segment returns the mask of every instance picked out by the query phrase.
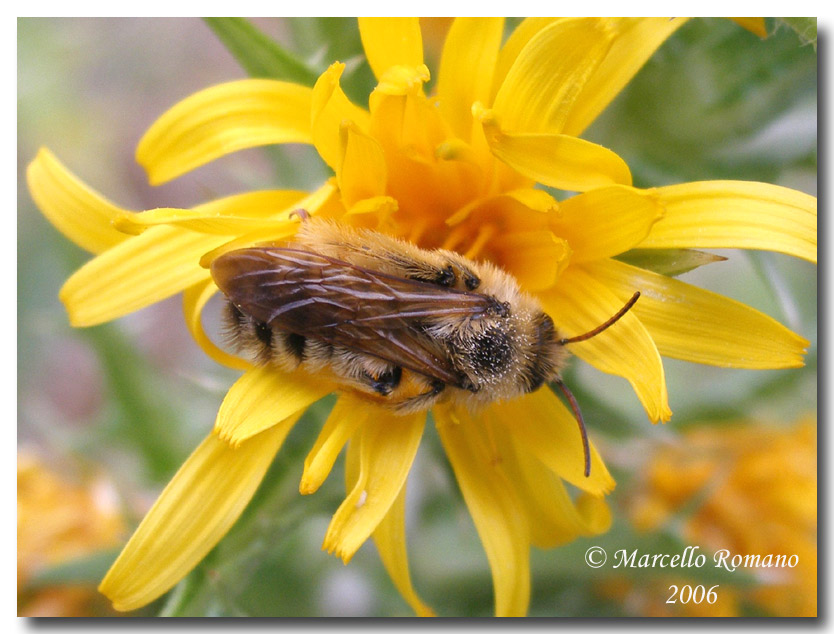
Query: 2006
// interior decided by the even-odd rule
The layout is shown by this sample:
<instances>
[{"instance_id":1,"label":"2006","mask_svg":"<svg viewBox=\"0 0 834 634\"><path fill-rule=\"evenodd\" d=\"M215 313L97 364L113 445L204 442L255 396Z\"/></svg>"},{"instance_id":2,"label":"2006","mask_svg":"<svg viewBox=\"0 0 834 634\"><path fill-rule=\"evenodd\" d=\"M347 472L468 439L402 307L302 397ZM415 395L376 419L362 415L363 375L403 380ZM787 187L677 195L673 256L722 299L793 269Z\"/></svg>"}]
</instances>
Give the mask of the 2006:
<instances>
[{"instance_id":1,"label":"2006","mask_svg":"<svg viewBox=\"0 0 834 634\"><path fill-rule=\"evenodd\" d=\"M705 599L708 604L714 604L717 599L717 594L714 590L720 586L715 585L707 589L702 585L698 585L694 587L688 585L678 586L674 584L668 587L672 592L666 603L679 603L686 604L688 603L701 604Z\"/></svg>"}]
</instances>

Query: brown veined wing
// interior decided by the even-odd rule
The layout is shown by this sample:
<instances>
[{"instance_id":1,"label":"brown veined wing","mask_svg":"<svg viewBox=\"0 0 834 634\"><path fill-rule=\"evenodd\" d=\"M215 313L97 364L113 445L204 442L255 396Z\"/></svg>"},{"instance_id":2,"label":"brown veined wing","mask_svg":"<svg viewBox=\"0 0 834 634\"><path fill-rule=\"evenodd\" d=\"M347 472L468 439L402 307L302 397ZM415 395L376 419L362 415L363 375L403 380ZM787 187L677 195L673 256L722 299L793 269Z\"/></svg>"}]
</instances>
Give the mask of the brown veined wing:
<instances>
[{"instance_id":1,"label":"brown veined wing","mask_svg":"<svg viewBox=\"0 0 834 634\"><path fill-rule=\"evenodd\" d=\"M451 362L441 346L423 332L420 326L423 321L442 316L477 317L496 309L496 300L485 295L451 289L433 284L385 274L302 249L270 247L253 247L223 254L212 262L211 273L220 290L241 310L256 319L277 328L378 357L399 366L458 387L468 386L468 379Z\"/></svg>"}]
</instances>

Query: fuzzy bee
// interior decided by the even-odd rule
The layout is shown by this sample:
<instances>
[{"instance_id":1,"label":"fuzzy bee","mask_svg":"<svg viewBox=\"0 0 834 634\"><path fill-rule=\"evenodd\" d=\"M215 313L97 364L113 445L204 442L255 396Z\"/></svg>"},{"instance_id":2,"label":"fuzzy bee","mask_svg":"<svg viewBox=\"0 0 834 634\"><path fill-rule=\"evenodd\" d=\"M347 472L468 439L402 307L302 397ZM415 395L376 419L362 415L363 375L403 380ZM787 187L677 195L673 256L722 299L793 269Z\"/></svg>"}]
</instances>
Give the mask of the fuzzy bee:
<instances>
[{"instance_id":1,"label":"fuzzy bee","mask_svg":"<svg viewBox=\"0 0 834 634\"><path fill-rule=\"evenodd\" d=\"M590 464L587 436L576 401L559 377L567 356L566 345L589 338L613 324L635 303L638 292L617 314L601 326L579 337L560 338L552 321L534 298L521 291L518 284L509 274L488 263L476 263L448 250L426 250L370 230L359 230L327 221L306 219L292 243L278 247L255 247L232 251L215 258L211 266L212 277L227 299L228 329L235 347L261 364L325 375L342 387L402 414L425 410L442 399L474 407L537 390L544 382L553 382L563 390L581 427L587 476Z\"/></svg>"}]
</instances>

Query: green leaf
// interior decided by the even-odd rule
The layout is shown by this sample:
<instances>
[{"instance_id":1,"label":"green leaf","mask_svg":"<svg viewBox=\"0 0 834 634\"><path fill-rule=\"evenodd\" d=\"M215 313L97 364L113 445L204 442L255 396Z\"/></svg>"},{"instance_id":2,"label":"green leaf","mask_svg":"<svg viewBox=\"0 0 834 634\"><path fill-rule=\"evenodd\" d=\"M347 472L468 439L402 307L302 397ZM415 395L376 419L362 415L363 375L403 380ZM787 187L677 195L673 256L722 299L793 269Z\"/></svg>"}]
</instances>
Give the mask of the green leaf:
<instances>
[{"instance_id":1,"label":"green leaf","mask_svg":"<svg viewBox=\"0 0 834 634\"><path fill-rule=\"evenodd\" d=\"M675 277L699 267L710 263L727 260L727 258L714 254L691 249L633 249L614 258L628 264L664 275Z\"/></svg>"},{"instance_id":2,"label":"green leaf","mask_svg":"<svg viewBox=\"0 0 834 634\"><path fill-rule=\"evenodd\" d=\"M817 31L817 18L813 17L783 17L776 18L777 22L783 23L793 30L804 44L811 44L816 51Z\"/></svg>"},{"instance_id":3,"label":"green leaf","mask_svg":"<svg viewBox=\"0 0 834 634\"><path fill-rule=\"evenodd\" d=\"M737 179L776 182L785 170L809 163L815 171L816 144L817 57L812 46L797 46L797 36L787 28L777 29L764 40L726 19L691 19L653 56L617 99L590 128L585 138L616 150L631 167L636 186L653 186L690 180Z\"/></svg>"},{"instance_id":4,"label":"green leaf","mask_svg":"<svg viewBox=\"0 0 834 634\"><path fill-rule=\"evenodd\" d=\"M81 444L82 452L105 444L110 447L120 445L137 450L142 458L146 476L155 482L166 482L188 454L189 440L174 423L183 418L183 411L173 406L174 394L156 368L136 349L135 344L116 324L108 323L78 331L78 335L86 339L100 362L107 388L106 422L93 433L80 436L77 441ZM65 269L70 272L81 266L90 257L78 247L52 231L47 239L54 242L53 252L60 254Z\"/></svg>"},{"instance_id":5,"label":"green leaf","mask_svg":"<svg viewBox=\"0 0 834 634\"><path fill-rule=\"evenodd\" d=\"M795 416L816 406L816 379L817 353L812 350L805 359L806 367L801 369L772 370L765 374L756 375L753 384L743 385L740 380L735 380L738 387L737 399L705 399L701 405L682 408L675 416L675 425L677 430L706 425L723 425L730 421L738 420L750 415L752 402L762 408L773 419L791 420ZM797 405L804 400L808 405Z\"/></svg>"},{"instance_id":6,"label":"green leaf","mask_svg":"<svg viewBox=\"0 0 834 634\"><path fill-rule=\"evenodd\" d=\"M322 71L331 63L337 60L345 63L346 67L341 79L341 86L352 102L367 108L368 96L376 85L376 80L365 58L356 18L338 17L296 17L288 19L289 29L293 40L292 47L308 59L315 60Z\"/></svg>"},{"instance_id":7,"label":"green leaf","mask_svg":"<svg viewBox=\"0 0 834 634\"><path fill-rule=\"evenodd\" d=\"M204 572L204 566L206 559L170 592L165 595L165 602L157 616L164 617L174 617L189 616L187 608L206 583L206 576Z\"/></svg>"},{"instance_id":8,"label":"green leaf","mask_svg":"<svg viewBox=\"0 0 834 634\"><path fill-rule=\"evenodd\" d=\"M204 18L207 24L248 73L252 77L292 81L311 87L319 75L306 64L296 58L244 18L216 18Z\"/></svg>"},{"instance_id":9,"label":"green leaf","mask_svg":"<svg viewBox=\"0 0 834 634\"><path fill-rule=\"evenodd\" d=\"M185 452L184 441L175 424L180 415L170 404L173 395L167 393L163 381L144 357L137 352L132 342L113 324L105 324L82 331L98 355L108 383L109 392L117 409L110 428L102 431L111 437L113 442L123 443L137 449L143 458L148 477L157 482L165 482L181 464Z\"/></svg>"},{"instance_id":10,"label":"green leaf","mask_svg":"<svg viewBox=\"0 0 834 634\"><path fill-rule=\"evenodd\" d=\"M169 594L160 616L315 616L315 605L308 600L315 588L317 566L327 565L329 559L308 542L309 522L328 515L337 508L344 493L342 484L334 477L314 496L299 496L298 486L303 460L335 400L334 396L328 396L313 405L293 429L252 500L228 534Z\"/></svg>"}]
</instances>

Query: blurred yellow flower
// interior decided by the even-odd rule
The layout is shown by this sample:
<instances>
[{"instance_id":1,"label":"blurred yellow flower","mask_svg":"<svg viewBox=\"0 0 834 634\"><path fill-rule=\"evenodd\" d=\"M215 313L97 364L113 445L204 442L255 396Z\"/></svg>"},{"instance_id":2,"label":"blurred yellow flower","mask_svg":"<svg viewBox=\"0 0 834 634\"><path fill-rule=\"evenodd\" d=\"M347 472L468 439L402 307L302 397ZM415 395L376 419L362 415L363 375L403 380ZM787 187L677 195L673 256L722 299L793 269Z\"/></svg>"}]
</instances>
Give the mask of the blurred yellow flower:
<instances>
[{"instance_id":1,"label":"blurred yellow flower","mask_svg":"<svg viewBox=\"0 0 834 634\"><path fill-rule=\"evenodd\" d=\"M796 555L798 562L794 567L746 568L740 570L755 577L755 585L748 588L722 584L714 604L676 603L672 614L671 606L657 600L663 592L632 587L628 591L644 597L638 609L642 615L719 616L740 616L744 604L751 604L761 613L784 617L817 616L817 450L815 417L807 416L790 427L767 426L758 421L729 425L702 427L683 433L680 442L660 449L651 459L636 497L628 504L632 521L639 530L655 531L664 526L679 526L683 541L714 553L725 548L731 555L723 559L732 563L732 556Z\"/></svg>"},{"instance_id":2,"label":"blurred yellow flower","mask_svg":"<svg viewBox=\"0 0 834 634\"><path fill-rule=\"evenodd\" d=\"M100 478L80 483L72 482L49 467L34 452L22 451L18 453L17 478L17 549L18 615L23 616L92 616L102 612L102 605L95 606L98 595L93 586L32 586L31 582L38 572L51 566L118 545L127 530L109 484Z\"/></svg>"},{"instance_id":3,"label":"blurred yellow flower","mask_svg":"<svg viewBox=\"0 0 834 634\"><path fill-rule=\"evenodd\" d=\"M144 605L174 585L216 544L242 512L291 427L309 405L335 388L305 375L252 366L218 348L203 331L200 313L217 290L206 267L218 255L236 248L290 239L299 225L294 209L399 236L425 248L443 247L500 265L537 297L566 337L589 331L613 315L637 289L644 296L613 329L571 348L583 361L629 380L652 422L670 417L661 355L734 368L799 367L807 342L770 318L740 303L612 258L634 248L742 248L774 250L816 262L816 200L811 196L769 184L728 181L692 183L649 189L633 188L628 167L616 153L578 137L684 19L526 19L502 45L503 19L460 18L451 25L442 52L434 97L422 90L430 76L417 19L359 19L365 53L378 82L366 108L350 102L339 85L344 64L330 65L312 88L275 80L243 80L208 88L182 101L158 119L140 142L136 155L154 184L163 183L223 155L244 148L279 143L310 143L336 175L315 191L257 191L224 198L190 209L157 209L136 213L121 209L80 183L45 149L28 168L29 187L42 212L71 239L98 255L69 279L60 293L74 326L95 326L183 291L185 319L197 342L217 361L246 371L222 403L214 429L166 488L100 586L121 611ZM495 404L477 415L443 406L433 410L439 434L485 548L493 574L496 615L524 615L529 604L529 545L547 547L606 530L611 518L602 497L615 484L593 448L591 477L583 477L583 453L574 417L547 387L515 401ZM301 493L315 492L348 440L348 496L333 518L323 546L347 561L371 535L395 584L417 614L430 614L411 586L404 543L404 483L422 434L425 416L396 416L342 394L305 464ZM537 184L583 193L559 202ZM572 500L562 479L585 492Z\"/></svg>"}]
</instances>

